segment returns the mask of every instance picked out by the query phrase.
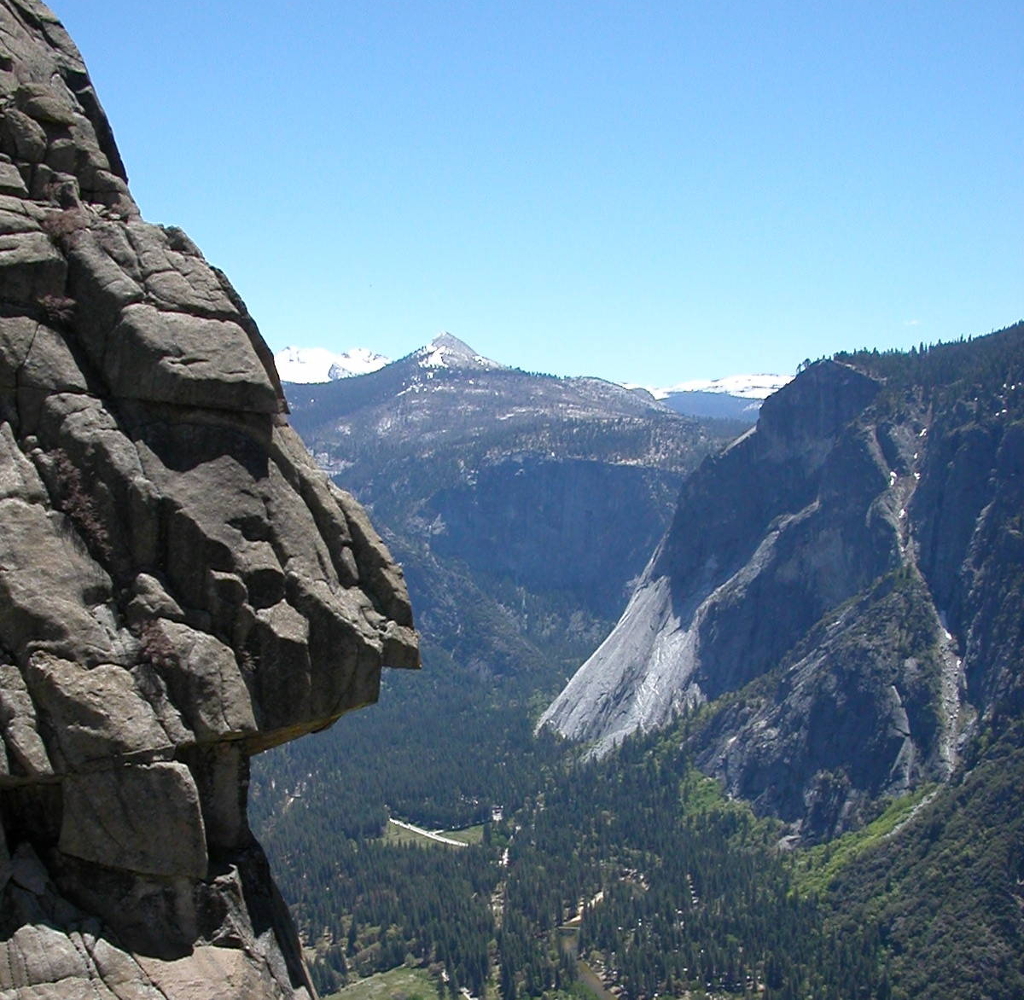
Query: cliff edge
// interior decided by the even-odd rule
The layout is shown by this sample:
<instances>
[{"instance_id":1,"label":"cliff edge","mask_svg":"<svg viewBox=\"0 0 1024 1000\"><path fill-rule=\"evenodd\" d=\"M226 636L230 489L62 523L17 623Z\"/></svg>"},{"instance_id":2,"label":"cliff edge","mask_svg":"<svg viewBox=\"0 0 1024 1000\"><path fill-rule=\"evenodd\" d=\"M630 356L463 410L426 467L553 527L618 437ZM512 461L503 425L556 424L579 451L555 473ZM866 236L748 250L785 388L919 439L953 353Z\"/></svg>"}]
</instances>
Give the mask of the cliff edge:
<instances>
[{"instance_id":1,"label":"cliff edge","mask_svg":"<svg viewBox=\"0 0 1024 1000\"><path fill-rule=\"evenodd\" d=\"M80 997L152 998L313 996L290 920L245 818L248 758L263 749L329 725L343 713L376 700L381 666L419 665L405 581L358 504L319 473L290 426L272 357L234 288L181 231L144 223L129 193L118 149L77 50L53 14L37 0L0 0L0 820L0 999Z\"/></svg>"},{"instance_id":2,"label":"cliff edge","mask_svg":"<svg viewBox=\"0 0 1024 1000\"><path fill-rule=\"evenodd\" d=\"M614 630L547 709L541 723L603 752L632 732L670 725L676 716L698 766L721 781L727 793L789 823L794 834L813 842L864 823L884 798L954 778L972 735L985 730L993 741L1019 715L1024 696L1021 674L1022 464L1024 460L1024 324L985 337L906 353L859 352L814 364L764 403L757 426L691 475L683 486L674 519Z\"/></svg>"}]
</instances>

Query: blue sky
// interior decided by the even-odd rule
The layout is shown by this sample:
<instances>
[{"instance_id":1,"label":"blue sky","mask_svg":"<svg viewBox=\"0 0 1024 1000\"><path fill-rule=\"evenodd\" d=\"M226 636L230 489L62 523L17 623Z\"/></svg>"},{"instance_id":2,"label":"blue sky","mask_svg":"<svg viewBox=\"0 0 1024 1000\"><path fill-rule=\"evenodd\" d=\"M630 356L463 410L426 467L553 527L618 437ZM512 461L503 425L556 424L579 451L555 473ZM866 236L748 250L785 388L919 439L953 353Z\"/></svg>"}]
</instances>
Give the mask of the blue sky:
<instances>
[{"instance_id":1,"label":"blue sky","mask_svg":"<svg viewBox=\"0 0 1024 1000\"><path fill-rule=\"evenodd\" d=\"M121 148L134 194L147 220L182 226L237 286L271 346L369 347L396 358L447 329L494 359L530 370L599 376L654 385L745 371L793 371L801 360L860 346L902 346L989 332L1024 316L1024 61L1024 5L1014 2L753 2L554 0L275 0L51 0L84 55Z\"/></svg>"}]
</instances>

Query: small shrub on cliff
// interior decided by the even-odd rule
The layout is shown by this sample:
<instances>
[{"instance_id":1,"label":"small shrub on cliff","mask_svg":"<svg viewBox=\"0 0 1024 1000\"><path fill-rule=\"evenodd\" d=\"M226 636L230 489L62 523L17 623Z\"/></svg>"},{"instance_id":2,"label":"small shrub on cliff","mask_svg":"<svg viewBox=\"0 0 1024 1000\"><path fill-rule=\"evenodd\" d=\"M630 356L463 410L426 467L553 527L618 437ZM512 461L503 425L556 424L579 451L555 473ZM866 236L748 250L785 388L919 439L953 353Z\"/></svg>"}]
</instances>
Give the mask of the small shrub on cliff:
<instances>
[{"instance_id":1,"label":"small shrub on cliff","mask_svg":"<svg viewBox=\"0 0 1024 1000\"><path fill-rule=\"evenodd\" d=\"M88 546L106 562L112 556L109 533L96 508L95 501L85 484L81 470L71 460L65 451L58 449L53 455L53 467L57 478L59 490L59 507L71 520L80 531Z\"/></svg>"},{"instance_id":2,"label":"small shrub on cliff","mask_svg":"<svg viewBox=\"0 0 1024 1000\"><path fill-rule=\"evenodd\" d=\"M42 229L59 249L66 249L69 240L76 232L89 227L89 215L83 208L68 208L62 210L50 212L41 220L40 225Z\"/></svg>"},{"instance_id":3,"label":"small shrub on cliff","mask_svg":"<svg viewBox=\"0 0 1024 1000\"><path fill-rule=\"evenodd\" d=\"M76 304L73 299L62 296L48 294L39 298L38 306L44 320L49 326L60 329L70 325L74 318Z\"/></svg>"}]
</instances>

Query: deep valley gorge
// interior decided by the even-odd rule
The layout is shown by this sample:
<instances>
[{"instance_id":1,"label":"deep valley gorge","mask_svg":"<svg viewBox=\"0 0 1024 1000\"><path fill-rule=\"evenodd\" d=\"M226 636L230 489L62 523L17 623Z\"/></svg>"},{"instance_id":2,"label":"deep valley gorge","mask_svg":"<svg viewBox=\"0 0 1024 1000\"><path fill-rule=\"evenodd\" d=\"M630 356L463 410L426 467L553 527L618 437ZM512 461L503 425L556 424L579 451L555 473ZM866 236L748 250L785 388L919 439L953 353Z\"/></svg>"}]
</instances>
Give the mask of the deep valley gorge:
<instances>
[{"instance_id":1,"label":"deep valley gorge","mask_svg":"<svg viewBox=\"0 0 1024 1000\"><path fill-rule=\"evenodd\" d=\"M317 383L286 382L240 294L182 230L143 221L112 131L78 51L55 15L38 0L0 1L0 1000L360 1000L758 998L762 1000L1019 1000L1024 984L1024 324L906 350L849 349L807 362L766 399L653 393L596 378L527 373L446 333L391 363L366 349L367 370Z\"/></svg>"},{"instance_id":2,"label":"deep valley gorge","mask_svg":"<svg viewBox=\"0 0 1024 1000\"><path fill-rule=\"evenodd\" d=\"M578 925L579 958L631 995L914 996L940 985L944 995L1013 995L1019 984L1020 742L1019 479L1024 330L1019 326L982 338L906 353L855 352L813 364L763 405L756 428L678 422L676 450L626 451L622 424L554 406L526 436L500 418L526 395L519 385L487 396L493 413L458 431L429 412L437 397L480 394L481 373L457 362L441 374L419 365L429 348L380 370L396 407L420 406L419 419L389 411L382 392L366 410L347 402L361 385L292 386L294 418L323 464L342 464L406 567L428 664L443 668L436 678L395 676L378 708L325 735L283 748L259 768L253 793L265 840L292 895L324 990L411 958L476 994L498 984L503 997L565 989L576 973L557 945L558 927ZM600 617L602 592L572 582L608 550L579 548L578 523L583 505L601 540L642 520L641 481L582 478L568 442L553 460L549 441L571 442L583 420L604 422L589 463L677 466L681 486L672 519L652 520L649 562L628 564L614 583L622 618ZM484 824L478 859L354 839L383 833L390 815L449 830ZM550 533L532 560L508 522ZM333 391L341 422L303 416ZM419 916L427 873L442 889ZM576 506L560 523L539 498ZM309 854L323 856L321 883L309 878ZM374 443L374 427L387 427L388 444Z\"/></svg>"}]
</instances>

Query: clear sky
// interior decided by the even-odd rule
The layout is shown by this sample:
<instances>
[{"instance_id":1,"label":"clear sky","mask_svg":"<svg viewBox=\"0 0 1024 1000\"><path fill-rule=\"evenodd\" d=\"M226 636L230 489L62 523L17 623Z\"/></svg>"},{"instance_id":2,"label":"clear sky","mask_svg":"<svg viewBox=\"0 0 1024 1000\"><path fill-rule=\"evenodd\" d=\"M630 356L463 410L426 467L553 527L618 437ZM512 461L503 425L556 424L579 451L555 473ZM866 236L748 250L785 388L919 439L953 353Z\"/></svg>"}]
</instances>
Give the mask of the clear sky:
<instances>
[{"instance_id":1,"label":"clear sky","mask_svg":"<svg viewBox=\"0 0 1024 1000\"><path fill-rule=\"evenodd\" d=\"M134 194L147 220L182 226L234 283L272 346L369 347L396 358L446 329L491 358L529 370L599 376L651 385L751 371L792 372L800 361L846 348L902 346L989 332L1024 316L1024 5L1018 0L845 0L841 2L686 0L51 0L82 50L126 161Z\"/></svg>"}]
</instances>

